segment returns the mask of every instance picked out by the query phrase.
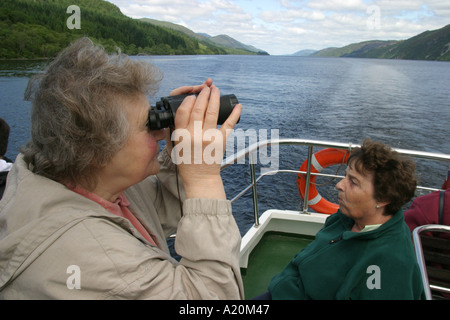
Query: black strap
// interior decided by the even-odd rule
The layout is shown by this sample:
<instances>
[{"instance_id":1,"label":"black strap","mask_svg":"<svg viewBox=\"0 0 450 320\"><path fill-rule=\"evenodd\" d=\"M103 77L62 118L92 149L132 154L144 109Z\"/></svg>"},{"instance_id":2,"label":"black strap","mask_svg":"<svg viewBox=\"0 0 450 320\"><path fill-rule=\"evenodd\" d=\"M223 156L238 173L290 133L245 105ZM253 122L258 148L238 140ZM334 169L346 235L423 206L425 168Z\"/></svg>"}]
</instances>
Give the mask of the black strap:
<instances>
[{"instance_id":1,"label":"black strap","mask_svg":"<svg viewBox=\"0 0 450 320\"><path fill-rule=\"evenodd\" d=\"M439 210L438 212L439 224L443 225L443 216L444 202L445 190L441 190L440 192L439 201Z\"/></svg>"}]
</instances>

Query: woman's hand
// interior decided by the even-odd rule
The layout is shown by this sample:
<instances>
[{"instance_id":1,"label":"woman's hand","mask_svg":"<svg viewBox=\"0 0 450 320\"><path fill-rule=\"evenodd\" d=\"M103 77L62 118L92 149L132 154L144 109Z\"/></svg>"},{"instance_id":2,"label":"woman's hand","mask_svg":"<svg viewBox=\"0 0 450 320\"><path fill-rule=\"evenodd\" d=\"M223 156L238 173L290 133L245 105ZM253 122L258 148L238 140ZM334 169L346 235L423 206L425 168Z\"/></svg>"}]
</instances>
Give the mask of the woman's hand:
<instances>
[{"instance_id":1,"label":"woman's hand","mask_svg":"<svg viewBox=\"0 0 450 320\"><path fill-rule=\"evenodd\" d=\"M170 96L185 94L195 93L199 93L203 88L207 87L211 87L213 80L209 78L201 85L193 86L186 86L180 87L171 91Z\"/></svg>"},{"instance_id":2,"label":"woman's hand","mask_svg":"<svg viewBox=\"0 0 450 320\"><path fill-rule=\"evenodd\" d=\"M226 199L223 183L220 174L220 168L226 144L226 140L240 117L242 106L238 104L220 129L216 129L220 105L220 90L212 85L209 78L203 85L194 87L185 87L174 90L176 94L190 90L201 90L198 97L192 96L186 97L178 109L175 118L175 130L171 139L177 142L171 158L178 164L180 175L183 180L186 192L186 198L205 198Z\"/></svg>"},{"instance_id":3,"label":"woman's hand","mask_svg":"<svg viewBox=\"0 0 450 320\"><path fill-rule=\"evenodd\" d=\"M209 78L201 85L191 86L185 86L177 88L171 91L170 96L180 95L183 94L198 93L205 87L211 87L213 80ZM162 130L166 131L164 132L167 149L170 155L172 151L171 130L167 128Z\"/></svg>"}]
</instances>

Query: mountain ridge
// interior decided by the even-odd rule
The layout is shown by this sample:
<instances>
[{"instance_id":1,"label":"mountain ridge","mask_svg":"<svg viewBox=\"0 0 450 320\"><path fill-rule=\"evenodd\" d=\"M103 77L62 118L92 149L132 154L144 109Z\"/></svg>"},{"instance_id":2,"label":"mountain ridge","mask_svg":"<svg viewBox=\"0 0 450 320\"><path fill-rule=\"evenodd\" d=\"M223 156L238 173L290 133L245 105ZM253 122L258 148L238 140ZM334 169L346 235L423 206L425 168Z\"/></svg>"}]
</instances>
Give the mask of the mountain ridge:
<instances>
[{"instance_id":1,"label":"mountain ridge","mask_svg":"<svg viewBox=\"0 0 450 320\"><path fill-rule=\"evenodd\" d=\"M268 53L253 46L244 44L226 35L211 36L204 33L196 33L182 26L159 21L162 25L147 22L131 18L123 14L117 6L105 0L0 0L0 59L29 59L53 57L71 42L80 37L87 36L105 47L108 52L115 52L119 47L122 52L131 55L143 54L158 55L193 55L204 54L208 55L233 54L268 55ZM299 56L373 58L431 60L450 61L450 24L440 29L426 31L408 39L399 41L388 41L374 40L351 44L340 48L327 48L311 54L303 50L293 54ZM68 17L67 8L74 4L80 7L82 14L82 30L69 30L66 24Z\"/></svg>"},{"instance_id":2,"label":"mountain ridge","mask_svg":"<svg viewBox=\"0 0 450 320\"><path fill-rule=\"evenodd\" d=\"M162 26L168 28L181 32L187 35L195 38L200 41L202 41L229 48L246 50L258 54L263 55L267 55L269 54L265 51L257 48L253 46L244 44L229 36L224 34L215 36L211 36L205 33L196 33L190 29L181 25L176 24L169 22L153 19L147 18L143 18L138 20L146 22L159 26Z\"/></svg>"},{"instance_id":3,"label":"mountain ridge","mask_svg":"<svg viewBox=\"0 0 450 320\"><path fill-rule=\"evenodd\" d=\"M83 36L87 36L104 47L107 52L115 52L119 49L129 55L147 54L152 55L200 55L242 54L255 55L259 52L250 51L244 45L240 48L233 48L189 36L182 32L161 26L158 26L131 18L123 14L117 6L105 0L0 0L0 59L32 59L53 57L71 42ZM81 29L69 28L66 23L70 16L66 9L73 4L79 7L81 12Z\"/></svg>"},{"instance_id":4,"label":"mountain ridge","mask_svg":"<svg viewBox=\"0 0 450 320\"><path fill-rule=\"evenodd\" d=\"M308 56L321 57L342 57L365 58L392 59L425 60L450 61L450 24L439 29L424 32L405 40L389 40L385 41L377 40L373 40L350 44L339 48L326 48L318 51Z\"/></svg>"}]
</instances>

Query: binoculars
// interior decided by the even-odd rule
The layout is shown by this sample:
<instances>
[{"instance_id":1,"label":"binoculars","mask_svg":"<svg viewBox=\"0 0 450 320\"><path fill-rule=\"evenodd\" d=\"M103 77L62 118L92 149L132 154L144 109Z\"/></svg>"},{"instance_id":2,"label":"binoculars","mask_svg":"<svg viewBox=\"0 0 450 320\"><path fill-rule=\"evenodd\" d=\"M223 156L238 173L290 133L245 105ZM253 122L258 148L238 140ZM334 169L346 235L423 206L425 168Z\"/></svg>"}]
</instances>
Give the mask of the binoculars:
<instances>
[{"instance_id":1,"label":"binoculars","mask_svg":"<svg viewBox=\"0 0 450 320\"><path fill-rule=\"evenodd\" d=\"M151 107L149 112L147 125L150 130L159 130L174 126L174 119L177 110L185 98L190 95L198 96L198 94L185 94L181 95L171 96L161 98L161 101L157 102L155 107ZM230 115L235 105L239 103L238 100L234 94L224 95L220 97L220 107L218 120L218 124L222 125Z\"/></svg>"}]
</instances>

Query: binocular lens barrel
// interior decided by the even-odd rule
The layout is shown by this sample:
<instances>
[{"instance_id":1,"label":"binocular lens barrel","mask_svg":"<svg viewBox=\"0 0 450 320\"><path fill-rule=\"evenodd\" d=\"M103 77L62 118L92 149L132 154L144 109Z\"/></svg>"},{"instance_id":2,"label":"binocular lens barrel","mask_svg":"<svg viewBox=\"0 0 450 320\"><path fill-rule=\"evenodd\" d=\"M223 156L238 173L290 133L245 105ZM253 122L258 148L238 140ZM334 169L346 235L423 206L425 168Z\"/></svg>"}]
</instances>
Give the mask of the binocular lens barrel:
<instances>
[{"instance_id":1,"label":"binocular lens barrel","mask_svg":"<svg viewBox=\"0 0 450 320\"><path fill-rule=\"evenodd\" d=\"M198 94L183 94L185 95L170 96L161 98L161 101L157 102L155 107L151 107L148 118L148 126L150 130L161 130L161 129L174 126L174 120L176 112L179 107L183 101L187 96L192 95L198 96ZM220 107L219 111L218 124L221 125L224 123L231 113L235 105L239 103L238 100L234 94L224 95L220 97Z\"/></svg>"}]
</instances>

